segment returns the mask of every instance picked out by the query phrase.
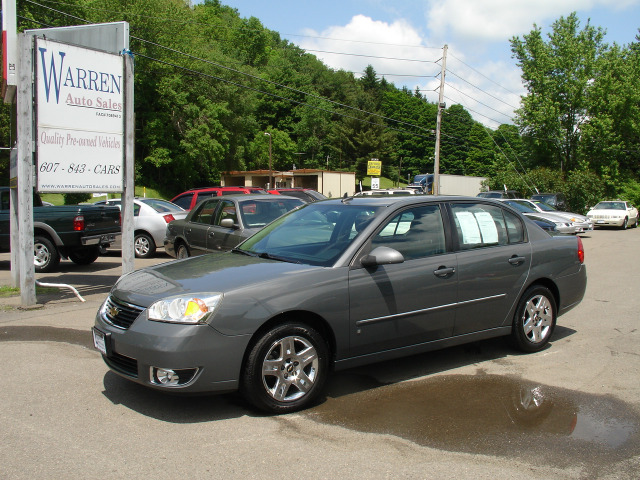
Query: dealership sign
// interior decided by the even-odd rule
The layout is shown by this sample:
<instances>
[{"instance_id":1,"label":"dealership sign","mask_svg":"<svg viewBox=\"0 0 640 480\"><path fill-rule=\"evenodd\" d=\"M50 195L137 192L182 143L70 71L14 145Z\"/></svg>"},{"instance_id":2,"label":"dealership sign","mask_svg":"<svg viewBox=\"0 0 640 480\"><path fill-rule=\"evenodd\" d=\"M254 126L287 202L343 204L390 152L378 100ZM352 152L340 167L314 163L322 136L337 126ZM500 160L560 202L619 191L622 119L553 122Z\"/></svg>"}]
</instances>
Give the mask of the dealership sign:
<instances>
[{"instance_id":1,"label":"dealership sign","mask_svg":"<svg viewBox=\"0 0 640 480\"><path fill-rule=\"evenodd\" d=\"M41 192L122 192L124 167L124 94L123 71L124 65L122 56L37 38L35 52L36 56L37 114L37 189Z\"/></svg>"}]
</instances>

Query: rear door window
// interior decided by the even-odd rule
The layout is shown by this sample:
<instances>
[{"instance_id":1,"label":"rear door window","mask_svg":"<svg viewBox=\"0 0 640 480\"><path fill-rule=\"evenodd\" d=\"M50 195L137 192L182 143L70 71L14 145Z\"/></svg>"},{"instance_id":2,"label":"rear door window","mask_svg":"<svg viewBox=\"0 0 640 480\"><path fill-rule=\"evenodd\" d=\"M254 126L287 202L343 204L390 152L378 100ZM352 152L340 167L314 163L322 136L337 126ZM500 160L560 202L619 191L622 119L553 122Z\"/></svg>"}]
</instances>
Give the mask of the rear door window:
<instances>
[{"instance_id":1,"label":"rear door window","mask_svg":"<svg viewBox=\"0 0 640 480\"><path fill-rule=\"evenodd\" d=\"M503 211L500 207L482 204L461 203L451 205L453 216L458 238L459 249L463 250L501 245L505 245L510 241L507 232L507 227Z\"/></svg>"}]
</instances>

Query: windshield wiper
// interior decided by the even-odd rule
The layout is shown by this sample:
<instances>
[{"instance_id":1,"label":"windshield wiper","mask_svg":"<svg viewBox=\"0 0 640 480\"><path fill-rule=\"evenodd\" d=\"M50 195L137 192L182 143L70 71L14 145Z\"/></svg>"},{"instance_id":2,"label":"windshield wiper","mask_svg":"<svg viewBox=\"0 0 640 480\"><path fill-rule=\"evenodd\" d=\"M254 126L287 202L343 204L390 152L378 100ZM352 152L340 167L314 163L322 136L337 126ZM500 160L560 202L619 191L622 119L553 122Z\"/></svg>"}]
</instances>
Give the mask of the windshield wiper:
<instances>
[{"instance_id":1,"label":"windshield wiper","mask_svg":"<svg viewBox=\"0 0 640 480\"><path fill-rule=\"evenodd\" d=\"M285 262L299 264L300 262L301 261L293 260L288 258L275 255L271 254L267 252L263 252L256 255L261 258L268 259Z\"/></svg>"},{"instance_id":2,"label":"windshield wiper","mask_svg":"<svg viewBox=\"0 0 640 480\"><path fill-rule=\"evenodd\" d=\"M233 253L237 253L247 255L247 256L258 257L258 254L251 252L246 251L235 248L234 248L230 251Z\"/></svg>"}]
</instances>

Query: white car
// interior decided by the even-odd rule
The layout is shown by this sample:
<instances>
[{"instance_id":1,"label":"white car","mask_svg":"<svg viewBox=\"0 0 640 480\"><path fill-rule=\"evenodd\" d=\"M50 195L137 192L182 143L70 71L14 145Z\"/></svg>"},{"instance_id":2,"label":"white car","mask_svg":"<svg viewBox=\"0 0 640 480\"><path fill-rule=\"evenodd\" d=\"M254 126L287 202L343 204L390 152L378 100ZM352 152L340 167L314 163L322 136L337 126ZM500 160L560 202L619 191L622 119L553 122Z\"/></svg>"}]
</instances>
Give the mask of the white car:
<instances>
[{"instance_id":1,"label":"white car","mask_svg":"<svg viewBox=\"0 0 640 480\"><path fill-rule=\"evenodd\" d=\"M617 200L613 201L604 201L600 202L587 213L587 217L591 219L595 226L616 226L623 229L630 227L637 227L638 223L638 210L627 201Z\"/></svg>"},{"instance_id":2,"label":"white car","mask_svg":"<svg viewBox=\"0 0 640 480\"><path fill-rule=\"evenodd\" d=\"M594 229L594 225L592 220L585 216L570 212L560 211L545 202L537 200L524 200L518 200L524 202L525 202L533 208L542 213L551 213L565 218L576 226L576 233L582 233L586 231L590 231Z\"/></svg>"},{"instance_id":3,"label":"white car","mask_svg":"<svg viewBox=\"0 0 640 480\"><path fill-rule=\"evenodd\" d=\"M164 244L164 239L166 235L167 226L171 221L185 218L188 212L179 206L168 201L160 199L135 197L134 202L134 249L136 258L149 258L155 255L157 247L162 247ZM96 204L105 204L114 205L121 207L121 199L114 199L112 200L96 202ZM118 241L111 246L115 249L121 249L121 241L119 236Z\"/></svg>"}]
</instances>

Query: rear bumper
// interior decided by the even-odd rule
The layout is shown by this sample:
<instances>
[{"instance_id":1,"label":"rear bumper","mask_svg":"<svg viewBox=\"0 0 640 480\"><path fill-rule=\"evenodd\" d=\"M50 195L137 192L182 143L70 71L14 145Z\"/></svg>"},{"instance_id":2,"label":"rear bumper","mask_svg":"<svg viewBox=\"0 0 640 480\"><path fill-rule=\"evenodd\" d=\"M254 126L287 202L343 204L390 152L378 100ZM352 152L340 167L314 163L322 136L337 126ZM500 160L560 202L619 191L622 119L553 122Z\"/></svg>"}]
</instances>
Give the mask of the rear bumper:
<instances>
[{"instance_id":1,"label":"rear bumper","mask_svg":"<svg viewBox=\"0 0 640 480\"><path fill-rule=\"evenodd\" d=\"M117 233L113 233L83 237L80 240L82 245L86 246L97 245L108 245L116 241L117 237L121 235L121 231Z\"/></svg>"}]
</instances>

